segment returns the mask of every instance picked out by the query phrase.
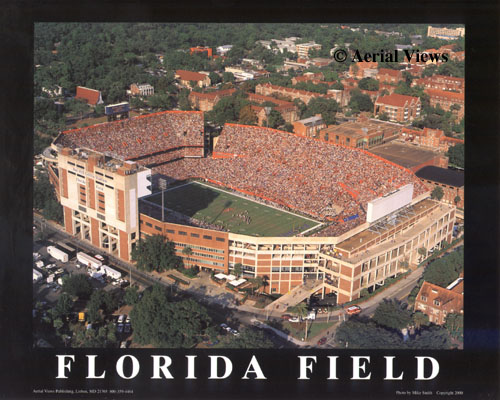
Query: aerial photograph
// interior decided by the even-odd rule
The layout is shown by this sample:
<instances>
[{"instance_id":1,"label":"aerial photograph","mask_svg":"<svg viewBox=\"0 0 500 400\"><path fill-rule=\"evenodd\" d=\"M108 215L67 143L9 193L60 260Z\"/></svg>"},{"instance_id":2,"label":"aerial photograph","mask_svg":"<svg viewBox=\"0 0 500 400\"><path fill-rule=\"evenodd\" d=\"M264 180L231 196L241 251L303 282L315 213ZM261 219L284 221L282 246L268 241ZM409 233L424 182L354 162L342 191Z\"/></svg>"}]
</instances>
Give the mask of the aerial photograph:
<instances>
[{"instance_id":1,"label":"aerial photograph","mask_svg":"<svg viewBox=\"0 0 500 400\"><path fill-rule=\"evenodd\" d=\"M464 252L465 26L454 24L224 23L39 23L34 24L33 277L33 348L282 349L464 349Z\"/></svg>"}]
</instances>

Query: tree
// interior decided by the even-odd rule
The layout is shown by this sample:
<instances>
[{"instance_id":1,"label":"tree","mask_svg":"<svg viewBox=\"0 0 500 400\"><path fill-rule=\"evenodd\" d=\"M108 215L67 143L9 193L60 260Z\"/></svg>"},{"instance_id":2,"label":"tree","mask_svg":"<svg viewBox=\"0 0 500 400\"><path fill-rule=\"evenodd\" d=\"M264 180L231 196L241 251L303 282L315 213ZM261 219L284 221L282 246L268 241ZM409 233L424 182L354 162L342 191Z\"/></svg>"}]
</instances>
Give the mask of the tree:
<instances>
[{"instance_id":1,"label":"tree","mask_svg":"<svg viewBox=\"0 0 500 400\"><path fill-rule=\"evenodd\" d=\"M102 310L104 314L108 314L112 312L117 306L117 301L110 293L103 290L98 290L93 292L87 304L87 316L90 323L98 322L102 319L101 316L100 310Z\"/></svg>"},{"instance_id":2,"label":"tree","mask_svg":"<svg viewBox=\"0 0 500 400\"><path fill-rule=\"evenodd\" d=\"M191 255L193 252L191 247L187 246L183 248L182 253L182 254L187 255Z\"/></svg>"},{"instance_id":3,"label":"tree","mask_svg":"<svg viewBox=\"0 0 500 400\"><path fill-rule=\"evenodd\" d=\"M335 82L331 87L331 89L340 90L344 90L344 87L342 83L340 82Z\"/></svg>"},{"instance_id":4,"label":"tree","mask_svg":"<svg viewBox=\"0 0 500 400\"><path fill-rule=\"evenodd\" d=\"M73 274L75 275L68 276L63 279L63 283L62 288L63 292L67 293L73 296L77 296L80 298L89 298L93 290L92 286L88 278L85 274Z\"/></svg>"},{"instance_id":5,"label":"tree","mask_svg":"<svg viewBox=\"0 0 500 400\"><path fill-rule=\"evenodd\" d=\"M130 314L134 331L134 340L140 344L151 344L156 347L177 348L191 348L199 342L209 327L213 325L205 307L197 303L193 299L183 300L173 302L168 300L168 293L162 286L156 285L151 290L145 291L143 297L134 307Z\"/></svg>"},{"instance_id":6,"label":"tree","mask_svg":"<svg viewBox=\"0 0 500 400\"><path fill-rule=\"evenodd\" d=\"M419 248L418 247L417 253L422 257L426 257L427 255L427 249L423 246Z\"/></svg>"},{"instance_id":7,"label":"tree","mask_svg":"<svg viewBox=\"0 0 500 400\"><path fill-rule=\"evenodd\" d=\"M301 117L306 118L313 116L320 113L325 124L330 125L335 124L335 117L338 110L338 103L334 100L322 98L312 98L308 104L306 110Z\"/></svg>"},{"instance_id":8,"label":"tree","mask_svg":"<svg viewBox=\"0 0 500 400\"><path fill-rule=\"evenodd\" d=\"M462 314L455 313L451 313L446 316L445 324L444 325L447 330L452 337L457 339L463 341L464 318Z\"/></svg>"},{"instance_id":9,"label":"tree","mask_svg":"<svg viewBox=\"0 0 500 400\"><path fill-rule=\"evenodd\" d=\"M359 90L355 89L351 93L351 98L349 102L349 106L354 112L365 111L373 111L373 103L368 95L362 94Z\"/></svg>"},{"instance_id":10,"label":"tree","mask_svg":"<svg viewBox=\"0 0 500 400\"><path fill-rule=\"evenodd\" d=\"M132 250L131 254L132 260L137 262L137 268L149 272L154 271L161 272L175 268L182 264L182 260L179 256L175 255L174 243L160 235L153 235L143 239L141 238L134 248Z\"/></svg>"},{"instance_id":11,"label":"tree","mask_svg":"<svg viewBox=\"0 0 500 400\"><path fill-rule=\"evenodd\" d=\"M377 324L391 329L400 330L408 326L408 325L411 320L411 312L402 305L400 301L394 300L389 300L385 299L384 301L380 303L376 309L372 319Z\"/></svg>"},{"instance_id":12,"label":"tree","mask_svg":"<svg viewBox=\"0 0 500 400\"><path fill-rule=\"evenodd\" d=\"M402 348L406 347L405 343L402 341L402 337L397 333L379 326L375 323L365 319L359 318L352 318L342 323L337 330L335 337L336 342L340 347L352 349L389 349Z\"/></svg>"},{"instance_id":13,"label":"tree","mask_svg":"<svg viewBox=\"0 0 500 400\"><path fill-rule=\"evenodd\" d=\"M241 276L243 271L241 263L236 263L234 266L234 267L233 271L236 276L239 277Z\"/></svg>"},{"instance_id":14,"label":"tree","mask_svg":"<svg viewBox=\"0 0 500 400\"><path fill-rule=\"evenodd\" d=\"M431 198L439 201L443 198L444 194L444 192L441 186L435 186L431 193Z\"/></svg>"},{"instance_id":15,"label":"tree","mask_svg":"<svg viewBox=\"0 0 500 400\"><path fill-rule=\"evenodd\" d=\"M451 346L451 342L449 334L446 329L440 326L433 325L429 327L420 330L419 334L417 334L414 340L409 342L408 344L410 348L419 349L449 349Z\"/></svg>"},{"instance_id":16,"label":"tree","mask_svg":"<svg viewBox=\"0 0 500 400\"><path fill-rule=\"evenodd\" d=\"M131 286L133 287L128 287L125 291L124 300L127 305L134 305L139 301L140 297L138 292L138 288L135 286Z\"/></svg>"},{"instance_id":17,"label":"tree","mask_svg":"<svg viewBox=\"0 0 500 400\"><path fill-rule=\"evenodd\" d=\"M74 303L71 297L71 296L66 293L62 293L59 297L58 301L55 307L51 309L52 313L52 317L54 320L58 318L60 318L70 313L72 309Z\"/></svg>"},{"instance_id":18,"label":"tree","mask_svg":"<svg viewBox=\"0 0 500 400\"><path fill-rule=\"evenodd\" d=\"M293 125L290 123L285 123L284 128L284 130L288 132L293 133L294 129Z\"/></svg>"},{"instance_id":19,"label":"tree","mask_svg":"<svg viewBox=\"0 0 500 400\"><path fill-rule=\"evenodd\" d=\"M451 164L458 166L456 167L464 168L465 152L465 147L463 143L459 143L449 148L446 154L449 158L450 165Z\"/></svg>"},{"instance_id":20,"label":"tree","mask_svg":"<svg viewBox=\"0 0 500 400\"><path fill-rule=\"evenodd\" d=\"M212 71L212 72L209 73L209 78L211 82L212 85L215 85L223 81L219 74L216 73Z\"/></svg>"},{"instance_id":21,"label":"tree","mask_svg":"<svg viewBox=\"0 0 500 400\"><path fill-rule=\"evenodd\" d=\"M235 80L234 74L230 72L224 72L222 78L223 82L225 83L229 82L233 83Z\"/></svg>"},{"instance_id":22,"label":"tree","mask_svg":"<svg viewBox=\"0 0 500 400\"><path fill-rule=\"evenodd\" d=\"M41 210L43 215L47 219L62 222L63 218L63 214L62 207L56 198L54 189L52 186L46 173L36 172L33 184L33 208Z\"/></svg>"},{"instance_id":23,"label":"tree","mask_svg":"<svg viewBox=\"0 0 500 400\"><path fill-rule=\"evenodd\" d=\"M73 116L79 116L80 119L82 119L84 114L88 112L89 111L89 107L85 101L80 99L71 99L66 102L64 106Z\"/></svg>"},{"instance_id":24,"label":"tree","mask_svg":"<svg viewBox=\"0 0 500 400\"><path fill-rule=\"evenodd\" d=\"M461 199L459 195L458 195L454 197L454 202L456 206L460 203Z\"/></svg>"},{"instance_id":25,"label":"tree","mask_svg":"<svg viewBox=\"0 0 500 400\"><path fill-rule=\"evenodd\" d=\"M426 268L423 275L423 279L426 281L442 287L445 287L458 278L463 269L464 261L463 250L463 246L457 249L457 250L435 260L430 263Z\"/></svg>"},{"instance_id":26,"label":"tree","mask_svg":"<svg viewBox=\"0 0 500 400\"><path fill-rule=\"evenodd\" d=\"M364 78L359 81L358 85L359 89L371 91L378 91L379 89L379 82L376 80L372 78Z\"/></svg>"},{"instance_id":27,"label":"tree","mask_svg":"<svg viewBox=\"0 0 500 400\"><path fill-rule=\"evenodd\" d=\"M241 108L239 115L239 120L240 124L249 125L254 125L256 124L258 120L256 115L254 111L252 110L251 105L248 105Z\"/></svg>"},{"instance_id":28,"label":"tree","mask_svg":"<svg viewBox=\"0 0 500 400\"><path fill-rule=\"evenodd\" d=\"M285 124L285 122L282 116L277 110L273 109L269 114L267 121L266 126L275 129Z\"/></svg>"},{"instance_id":29,"label":"tree","mask_svg":"<svg viewBox=\"0 0 500 400\"><path fill-rule=\"evenodd\" d=\"M383 112L379 114L379 119L382 121L389 121L389 115L385 112Z\"/></svg>"},{"instance_id":30,"label":"tree","mask_svg":"<svg viewBox=\"0 0 500 400\"><path fill-rule=\"evenodd\" d=\"M416 329L418 330L423 326L427 326L430 324L429 317L425 314L419 311L418 311L413 314L412 319Z\"/></svg>"}]
</instances>

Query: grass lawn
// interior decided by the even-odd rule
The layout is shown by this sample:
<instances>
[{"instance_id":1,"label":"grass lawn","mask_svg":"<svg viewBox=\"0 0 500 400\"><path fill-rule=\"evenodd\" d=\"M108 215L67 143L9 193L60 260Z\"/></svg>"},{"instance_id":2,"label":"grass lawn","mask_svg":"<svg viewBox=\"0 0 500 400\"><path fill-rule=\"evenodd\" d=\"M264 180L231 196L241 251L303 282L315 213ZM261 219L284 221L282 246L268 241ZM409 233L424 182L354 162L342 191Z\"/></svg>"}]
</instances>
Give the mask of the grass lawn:
<instances>
[{"instance_id":1,"label":"grass lawn","mask_svg":"<svg viewBox=\"0 0 500 400\"><path fill-rule=\"evenodd\" d=\"M284 330L290 332L288 333L297 339L301 340L304 336L306 323L304 322L296 323L292 323L285 321L283 325ZM314 338L316 336L325 329L333 327L336 322L317 322L313 321L312 323L308 322L308 339Z\"/></svg>"},{"instance_id":2,"label":"grass lawn","mask_svg":"<svg viewBox=\"0 0 500 400\"><path fill-rule=\"evenodd\" d=\"M197 183L192 183L167 190L164 195L165 207L207 223L219 225L231 232L253 236L293 236L319 224L318 222L304 218L294 214L290 214L258 203L248 199L239 197L211 186L210 187ZM161 205L161 194L159 193L146 198L146 201Z\"/></svg>"}]
</instances>

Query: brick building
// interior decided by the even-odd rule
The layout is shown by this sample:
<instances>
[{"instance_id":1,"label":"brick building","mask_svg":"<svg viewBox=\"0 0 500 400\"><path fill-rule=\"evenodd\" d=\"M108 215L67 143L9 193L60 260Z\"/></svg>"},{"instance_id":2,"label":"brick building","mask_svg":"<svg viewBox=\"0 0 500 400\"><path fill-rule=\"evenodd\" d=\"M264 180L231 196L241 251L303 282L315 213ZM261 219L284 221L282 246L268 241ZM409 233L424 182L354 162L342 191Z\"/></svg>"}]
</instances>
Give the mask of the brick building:
<instances>
[{"instance_id":1,"label":"brick building","mask_svg":"<svg viewBox=\"0 0 500 400\"><path fill-rule=\"evenodd\" d=\"M445 91L453 91L461 93L465 92L465 82L464 78L453 77L449 76L439 75L433 75L433 76L412 80L412 86L421 86L425 89L435 89Z\"/></svg>"},{"instance_id":2,"label":"brick building","mask_svg":"<svg viewBox=\"0 0 500 400\"><path fill-rule=\"evenodd\" d=\"M104 249L110 253L129 262L131 248L139 238L139 227L137 222L138 210L138 198L151 193L151 170L143 167L132 161L125 161L114 158L87 149L73 150L63 147L58 155L59 196L64 216L64 225L66 232L79 238L90 241L93 245Z\"/></svg>"},{"instance_id":3,"label":"brick building","mask_svg":"<svg viewBox=\"0 0 500 400\"><path fill-rule=\"evenodd\" d=\"M208 47L201 47L197 46L199 47L194 47L190 48L190 55L197 53L196 54L202 53L200 54L206 53L206 54L208 58L212 58L212 48Z\"/></svg>"},{"instance_id":4,"label":"brick building","mask_svg":"<svg viewBox=\"0 0 500 400\"><path fill-rule=\"evenodd\" d=\"M349 68L349 76L352 78L360 79L368 77L372 77L375 78L377 74L378 62L358 62L352 64Z\"/></svg>"},{"instance_id":5,"label":"brick building","mask_svg":"<svg viewBox=\"0 0 500 400\"><path fill-rule=\"evenodd\" d=\"M278 111L282 116L286 123L292 123L298 119L298 112L297 108L293 102L283 101L285 100L279 100L273 97L268 96L264 96L256 93L248 93L247 99L252 102L261 104L266 102L270 102L276 105L271 109ZM256 113L258 118L258 122L259 126L263 126L267 120L267 116L265 112L264 107L256 106L251 107Z\"/></svg>"},{"instance_id":6,"label":"brick building","mask_svg":"<svg viewBox=\"0 0 500 400\"><path fill-rule=\"evenodd\" d=\"M320 113L315 116L293 122L294 131L293 129L294 133L301 136L312 137L317 137L320 130L321 130L327 127L322 118Z\"/></svg>"},{"instance_id":7,"label":"brick building","mask_svg":"<svg viewBox=\"0 0 500 400\"><path fill-rule=\"evenodd\" d=\"M312 98L319 98L321 97L329 99L334 99L334 95L329 93L323 94L297 89L273 85L269 83L263 84L258 84L255 89L255 94L260 94L266 96L278 96L289 101L293 101L295 99L299 99L307 105Z\"/></svg>"},{"instance_id":8,"label":"brick building","mask_svg":"<svg viewBox=\"0 0 500 400\"><path fill-rule=\"evenodd\" d=\"M425 92L429 95L430 99L430 105L435 108L438 104L444 110L449 112L450 108L454 115L456 120L461 120L464 116L464 112L465 98L464 93L459 93L451 92L435 89L426 89Z\"/></svg>"},{"instance_id":9,"label":"brick building","mask_svg":"<svg viewBox=\"0 0 500 400\"><path fill-rule=\"evenodd\" d=\"M195 86L196 85L200 87L205 87L210 86L211 82L209 77L205 74L190 71L182 70L176 70L175 78L178 79L181 85L188 88L191 88L191 82L195 82Z\"/></svg>"},{"instance_id":10,"label":"brick building","mask_svg":"<svg viewBox=\"0 0 500 400\"><path fill-rule=\"evenodd\" d=\"M76 89L76 94L75 98L85 100L89 105L94 106L98 104L103 104L102 96L100 91L79 86Z\"/></svg>"},{"instance_id":11,"label":"brick building","mask_svg":"<svg viewBox=\"0 0 500 400\"><path fill-rule=\"evenodd\" d=\"M460 208L464 209L464 172L462 171L436 167L437 166L426 166L416 172L416 176L421 179L422 182L427 185L430 190L432 190L437 186L442 187L444 195L440 202L451 205L455 205ZM457 203L455 200L457 195L460 199Z\"/></svg>"},{"instance_id":12,"label":"brick building","mask_svg":"<svg viewBox=\"0 0 500 400\"><path fill-rule=\"evenodd\" d=\"M374 114L379 115L385 112L389 117L390 121L405 122L409 122L420 116L421 104L419 97L408 96L394 93L392 94L378 97L374 105Z\"/></svg>"},{"instance_id":13,"label":"brick building","mask_svg":"<svg viewBox=\"0 0 500 400\"><path fill-rule=\"evenodd\" d=\"M434 284L424 281L424 282L416 298L414 308L415 311L420 311L428 316L430 322L440 325L445 323L447 315L451 313L463 314L464 310L463 295L463 281L460 281L457 285L450 288L443 288Z\"/></svg>"},{"instance_id":14,"label":"brick building","mask_svg":"<svg viewBox=\"0 0 500 400\"><path fill-rule=\"evenodd\" d=\"M397 85L397 82L398 83L403 80L403 78L402 71L398 70L391 69L385 68L380 68L378 71L376 78L380 83L387 83Z\"/></svg>"},{"instance_id":15,"label":"brick building","mask_svg":"<svg viewBox=\"0 0 500 400\"><path fill-rule=\"evenodd\" d=\"M401 139L424 147L428 147L434 150L437 150L443 153L446 153L450 147L459 144L463 144L465 140L445 136L442 130L426 128L422 130L417 129L403 128L401 132Z\"/></svg>"},{"instance_id":16,"label":"brick building","mask_svg":"<svg viewBox=\"0 0 500 400\"><path fill-rule=\"evenodd\" d=\"M197 110L205 112L211 111L214 107L222 98L230 96L237 90L233 88L232 89L220 90L206 93L202 93L193 91L189 94L188 98L192 107Z\"/></svg>"},{"instance_id":17,"label":"brick building","mask_svg":"<svg viewBox=\"0 0 500 400\"><path fill-rule=\"evenodd\" d=\"M368 149L375 146L397 138L401 129L399 125L376 120L363 117L359 117L357 121L343 123L339 125L333 125L321 130L320 134L320 138L331 143L343 145L348 147Z\"/></svg>"}]
</instances>

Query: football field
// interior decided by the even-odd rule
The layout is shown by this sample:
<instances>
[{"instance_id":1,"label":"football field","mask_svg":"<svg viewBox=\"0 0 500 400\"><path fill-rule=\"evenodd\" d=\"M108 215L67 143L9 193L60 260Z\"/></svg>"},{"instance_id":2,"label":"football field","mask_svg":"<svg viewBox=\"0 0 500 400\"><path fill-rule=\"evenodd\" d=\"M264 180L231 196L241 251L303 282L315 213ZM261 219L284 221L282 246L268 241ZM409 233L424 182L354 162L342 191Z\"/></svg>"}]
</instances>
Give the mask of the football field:
<instances>
[{"instance_id":1,"label":"football field","mask_svg":"<svg viewBox=\"0 0 500 400\"><path fill-rule=\"evenodd\" d=\"M305 231L320 224L319 222L290 213L273 208L208 185L195 182L167 189L164 194L164 207L207 223L217 225L234 233L256 236L292 236ZM144 199L145 201L156 204L161 208L162 198L161 193L157 193Z\"/></svg>"}]
</instances>

